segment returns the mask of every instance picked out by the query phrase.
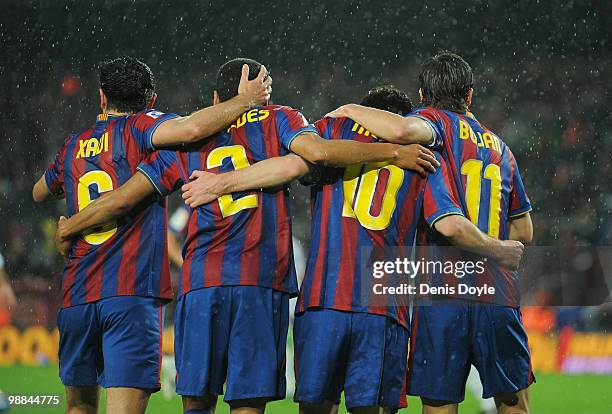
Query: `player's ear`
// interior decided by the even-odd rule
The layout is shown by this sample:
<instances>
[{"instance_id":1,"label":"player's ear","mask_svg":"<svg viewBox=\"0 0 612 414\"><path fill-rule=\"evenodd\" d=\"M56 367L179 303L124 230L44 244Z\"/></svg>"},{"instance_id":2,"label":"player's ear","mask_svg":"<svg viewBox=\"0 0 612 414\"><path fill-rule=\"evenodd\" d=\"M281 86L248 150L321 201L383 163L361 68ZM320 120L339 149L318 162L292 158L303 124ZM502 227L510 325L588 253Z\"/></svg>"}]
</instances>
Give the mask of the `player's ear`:
<instances>
[{"instance_id":1,"label":"player's ear","mask_svg":"<svg viewBox=\"0 0 612 414\"><path fill-rule=\"evenodd\" d=\"M213 105L216 105L220 103L221 101L218 92L215 90L214 89L213 96Z\"/></svg>"},{"instance_id":2,"label":"player's ear","mask_svg":"<svg viewBox=\"0 0 612 414\"><path fill-rule=\"evenodd\" d=\"M147 108L153 108L157 98L157 94L155 92L149 102L149 104Z\"/></svg>"},{"instance_id":3,"label":"player's ear","mask_svg":"<svg viewBox=\"0 0 612 414\"><path fill-rule=\"evenodd\" d=\"M472 103L473 93L473 88L470 88L470 90L468 92L466 99L467 106L470 107Z\"/></svg>"},{"instance_id":4,"label":"player's ear","mask_svg":"<svg viewBox=\"0 0 612 414\"><path fill-rule=\"evenodd\" d=\"M100 106L103 113L106 110L108 102L107 103L107 98L104 93L102 89L100 87L99 91L100 97Z\"/></svg>"}]
</instances>

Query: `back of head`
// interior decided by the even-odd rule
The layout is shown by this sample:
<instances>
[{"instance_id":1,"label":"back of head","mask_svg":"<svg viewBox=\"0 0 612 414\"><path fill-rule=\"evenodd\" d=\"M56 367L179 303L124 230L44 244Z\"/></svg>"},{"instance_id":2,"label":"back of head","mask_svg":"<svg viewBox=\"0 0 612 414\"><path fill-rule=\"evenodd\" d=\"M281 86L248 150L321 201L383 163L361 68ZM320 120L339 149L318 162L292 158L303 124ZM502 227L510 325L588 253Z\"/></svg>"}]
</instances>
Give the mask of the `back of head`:
<instances>
[{"instance_id":1,"label":"back of head","mask_svg":"<svg viewBox=\"0 0 612 414\"><path fill-rule=\"evenodd\" d=\"M155 92L155 82L153 74L150 68L144 62L132 57L121 57L104 61L100 65L99 73L100 81L100 87L107 98L109 107L120 112L137 112L145 109L153 97Z\"/></svg>"},{"instance_id":2,"label":"back of head","mask_svg":"<svg viewBox=\"0 0 612 414\"><path fill-rule=\"evenodd\" d=\"M447 51L443 51L429 58L423 62L419 76L419 82L422 95L422 103L427 106L459 112L466 112L468 108L467 96L473 85L473 75L471 67L463 58L456 54Z\"/></svg>"},{"instance_id":3,"label":"back of head","mask_svg":"<svg viewBox=\"0 0 612 414\"><path fill-rule=\"evenodd\" d=\"M238 88L241 77L243 64L247 64L249 67L249 80L255 79L260 71L262 64L254 60L246 58L235 58L221 65L217 73L216 80L216 90L219 95L219 100L224 101L229 100L238 94Z\"/></svg>"},{"instance_id":4,"label":"back of head","mask_svg":"<svg viewBox=\"0 0 612 414\"><path fill-rule=\"evenodd\" d=\"M413 105L407 94L391 85L383 85L372 89L361 99L361 105L378 109L384 110L402 115L404 115L412 111Z\"/></svg>"}]
</instances>

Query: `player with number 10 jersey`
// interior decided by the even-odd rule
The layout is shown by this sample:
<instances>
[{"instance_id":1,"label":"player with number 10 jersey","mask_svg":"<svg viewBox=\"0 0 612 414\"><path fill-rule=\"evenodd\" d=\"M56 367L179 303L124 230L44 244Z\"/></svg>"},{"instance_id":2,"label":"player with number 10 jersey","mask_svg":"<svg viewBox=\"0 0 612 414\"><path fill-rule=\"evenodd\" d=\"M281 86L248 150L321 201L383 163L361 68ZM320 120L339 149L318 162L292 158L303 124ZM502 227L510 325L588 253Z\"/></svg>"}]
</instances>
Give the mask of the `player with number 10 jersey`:
<instances>
[{"instance_id":1,"label":"player with number 10 jersey","mask_svg":"<svg viewBox=\"0 0 612 414\"><path fill-rule=\"evenodd\" d=\"M339 404L341 392L344 391L347 409L378 406L393 411L406 406L405 392L406 364L409 333L408 302L405 297L388 296L377 298L372 294L372 274L365 271L364 264L372 254L385 254L379 250L392 246L412 246L422 205L425 180L415 172L384 163L357 164L343 169L323 169L321 180L311 188L312 218L312 238L306 271L296 309L294 334L296 369L296 402L318 405L328 402ZM375 143L379 140L362 126L347 118L324 118L315 123L321 137L332 140L353 140L361 142ZM370 93L366 99L377 93L405 96L404 106L398 110L403 114L410 112L411 104L407 97L399 91L383 88ZM389 109L389 103L383 100L381 109Z\"/></svg>"}]
</instances>

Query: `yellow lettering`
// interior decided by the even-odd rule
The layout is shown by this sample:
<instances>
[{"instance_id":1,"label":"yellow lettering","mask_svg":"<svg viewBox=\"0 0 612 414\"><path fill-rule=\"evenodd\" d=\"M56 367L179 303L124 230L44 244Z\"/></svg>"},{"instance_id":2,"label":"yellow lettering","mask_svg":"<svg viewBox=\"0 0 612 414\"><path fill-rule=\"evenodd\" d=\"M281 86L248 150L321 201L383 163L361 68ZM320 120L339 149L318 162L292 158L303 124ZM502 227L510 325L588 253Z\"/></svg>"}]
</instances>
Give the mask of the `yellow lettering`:
<instances>
[{"instance_id":1,"label":"yellow lettering","mask_svg":"<svg viewBox=\"0 0 612 414\"><path fill-rule=\"evenodd\" d=\"M487 131L486 130L482 137L483 139L484 146L487 148L494 148L494 142L491 134Z\"/></svg>"},{"instance_id":2,"label":"yellow lettering","mask_svg":"<svg viewBox=\"0 0 612 414\"><path fill-rule=\"evenodd\" d=\"M469 138L470 136L470 131L471 129L467 123L461 120L459 122L460 129L460 133L459 135L462 140L465 140Z\"/></svg>"},{"instance_id":3,"label":"yellow lettering","mask_svg":"<svg viewBox=\"0 0 612 414\"><path fill-rule=\"evenodd\" d=\"M259 121L261 121L269 117L270 112L268 111L270 110L263 110L263 109L259 111Z\"/></svg>"},{"instance_id":4,"label":"yellow lettering","mask_svg":"<svg viewBox=\"0 0 612 414\"><path fill-rule=\"evenodd\" d=\"M253 109L247 113L247 122L251 123L253 122L257 122L259 119L258 115L258 111L257 109Z\"/></svg>"},{"instance_id":5,"label":"yellow lettering","mask_svg":"<svg viewBox=\"0 0 612 414\"><path fill-rule=\"evenodd\" d=\"M85 154L84 149L86 148L87 144L88 141L86 140L82 141L79 141L79 150L76 157L77 159L80 158L85 157Z\"/></svg>"}]
</instances>

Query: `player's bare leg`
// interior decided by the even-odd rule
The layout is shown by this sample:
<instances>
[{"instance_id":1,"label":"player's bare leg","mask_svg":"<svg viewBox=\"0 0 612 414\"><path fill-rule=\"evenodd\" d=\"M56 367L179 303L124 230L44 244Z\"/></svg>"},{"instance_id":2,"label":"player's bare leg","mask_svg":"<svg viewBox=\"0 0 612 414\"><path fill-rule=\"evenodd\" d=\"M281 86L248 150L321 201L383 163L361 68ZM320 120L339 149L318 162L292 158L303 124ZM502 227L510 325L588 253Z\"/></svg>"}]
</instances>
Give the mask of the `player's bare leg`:
<instances>
[{"instance_id":1,"label":"player's bare leg","mask_svg":"<svg viewBox=\"0 0 612 414\"><path fill-rule=\"evenodd\" d=\"M330 401L326 401L322 404L312 404L300 402L299 405L299 414L337 414L339 407L338 405Z\"/></svg>"},{"instance_id":2,"label":"player's bare leg","mask_svg":"<svg viewBox=\"0 0 612 414\"><path fill-rule=\"evenodd\" d=\"M230 409L230 414L263 414L265 410L266 403L270 400L267 398L255 398L251 399L236 400L229 401Z\"/></svg>"},{"instance_id":3,"label":"player's bare leg","mask_svg":"<svg viewBox=\"0 0 612 414\"><path fill-rule=\"evenodd\" d=\"M218 397L215 395L209 395L211 396L197 397L183 396L182 399L184 412L191 410L201 410L209 414L214 414L216 407Z\"/></svg>"},{"instance_id":4,"label":"player's bare leg","mask_svg":"<svg viewBox=\"0 0 612 414\"><path fill-rule=\"evenodd\" d=\"M129 388L125 387L110 387L106 389L106 414L144 414L147 406L151 391L146 389Z\"/></svg>"},{"instance_id":5,"label":"player's bare leg","mask_svg":"<svg viewBox=\"0 0 612 414\"><path fill-rule=\"evenodd\" d=\"M458 404L439 401L435 401L422 398L423 407L422 414L458 414Z\"/></svg>"},{"instance_id":6,"label":"player's bare leg","mask_svg":"<svg viewBox=\"0 0 612 414\"><path fill-rule=\"evenodd\" d=\"M392 411L386 408L379 406L372 406L368 407L357 407L350 410L350 414L390 414Z\"/></svg>"},{"instance_id":7,"label":"player's bare leg","mask_svg":"<svg viewBox=\"0 0 612 414\"><path fill-rule=\"evenodd\" d=\"M67 406L67 414L96 414L97 412L99 400L99 395L100 391L98 386L82 387L78 387L66 386Z\"/></svg>"},{"instance_id":8,"label":"player's bare leg","mask_svg":"<svg viewBox=\"0 0 612 414\"><path fill-rule=\"evenodd\" d=\"M499 394L495 396L495 400L499 414L529 414L529 394L527 388L514 393Z\"/></svg>"}]
</instances>

